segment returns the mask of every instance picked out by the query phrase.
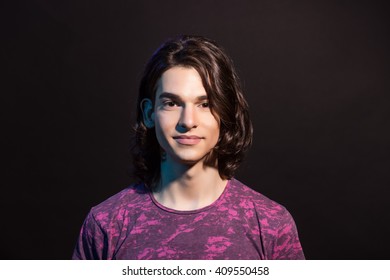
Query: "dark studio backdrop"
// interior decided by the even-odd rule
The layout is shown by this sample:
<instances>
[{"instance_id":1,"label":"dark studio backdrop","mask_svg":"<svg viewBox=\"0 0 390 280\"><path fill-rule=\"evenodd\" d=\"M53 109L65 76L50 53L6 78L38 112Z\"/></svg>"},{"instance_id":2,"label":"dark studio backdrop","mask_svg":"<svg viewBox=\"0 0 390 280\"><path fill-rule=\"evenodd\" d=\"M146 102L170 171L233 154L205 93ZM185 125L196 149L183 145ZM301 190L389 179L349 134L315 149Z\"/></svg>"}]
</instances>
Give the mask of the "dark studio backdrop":
<instances>
[{"instance_id":1,"label":"dark studio backdrop","mask_svg":"<svg viewBox=\"0 0 390 280\"><path fill-rule=\"evenodd\" d=\"M1 259L70 259L82 223L90 208L132 183L127 173L130 162L128 150L138 85L144 64L156 48L167 38L183 33L204 35L220 43L234 60L245 89L254 126L254 144L237 176L239 180L285 206L295 219L307 259L388 259L390 247L389 172L390 163L389 102L389 31L388 6L378 1L171 1L73 1L15 0L1 4L1 121L2 162L1 205Z\"/></svg>"}]
</instances>

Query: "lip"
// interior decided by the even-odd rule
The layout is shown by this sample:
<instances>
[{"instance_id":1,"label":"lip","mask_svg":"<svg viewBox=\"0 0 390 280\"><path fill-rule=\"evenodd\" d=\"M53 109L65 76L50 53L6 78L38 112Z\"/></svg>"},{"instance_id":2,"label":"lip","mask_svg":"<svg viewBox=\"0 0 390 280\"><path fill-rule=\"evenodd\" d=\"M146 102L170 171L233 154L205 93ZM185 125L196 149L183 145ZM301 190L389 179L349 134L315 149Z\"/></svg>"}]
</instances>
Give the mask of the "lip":
<instances>
[{"instance_id":1,"label":"lip","mask_svg":"<svg viewBox=\"0 0 390 280\"><path fill-rule=\"evenodd\" d=\"M182 135L178 136L174 136L173 139L175 139L179 144L186 145L195 145L199 143L203 138L195 135Z\"/></svg>"}]
</instances>

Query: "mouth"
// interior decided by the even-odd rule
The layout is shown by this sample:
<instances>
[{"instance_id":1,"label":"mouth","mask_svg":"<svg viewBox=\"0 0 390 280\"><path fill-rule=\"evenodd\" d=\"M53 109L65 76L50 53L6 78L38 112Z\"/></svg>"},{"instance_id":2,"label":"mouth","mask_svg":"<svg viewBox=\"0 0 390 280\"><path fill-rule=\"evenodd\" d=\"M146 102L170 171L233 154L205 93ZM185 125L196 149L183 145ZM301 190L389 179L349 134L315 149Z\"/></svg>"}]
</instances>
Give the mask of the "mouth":
<instances>
[{"instance_id":1,"label":"mouth","mask_svg":"<svg viewBox=\"0 0 390 280\"><path fill-rule=\"evenodd\" d=\"M174 136L173 139L177 140L175 141L182 145L195 145L199 143L202 139L204 139L205 138L194 135L182 135L178 136Z\"/></svg>"},{"instance_id":2,"label":"mouth","mask_svg":"<svg viewBox=\"0 0 390 280\"><path fill-rule=\"evenodd\" d=\"M182 135L178 136L175 136L172 138L177 139L201 139L204 137L200 137L195 135Z\"/></svg>"}]
</instances>

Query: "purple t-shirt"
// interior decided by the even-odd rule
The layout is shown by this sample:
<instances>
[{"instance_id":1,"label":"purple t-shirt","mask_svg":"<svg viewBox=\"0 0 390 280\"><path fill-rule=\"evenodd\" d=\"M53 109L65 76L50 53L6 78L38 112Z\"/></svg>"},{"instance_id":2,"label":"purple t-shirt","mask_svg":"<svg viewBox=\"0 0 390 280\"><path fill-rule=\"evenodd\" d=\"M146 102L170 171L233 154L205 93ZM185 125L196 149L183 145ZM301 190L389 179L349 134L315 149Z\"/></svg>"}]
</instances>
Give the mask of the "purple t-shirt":
<instances>
[{"instance_id":1,"label":"purple t-shirt","mask_svg":"<svg viewBox=\"0 0 390 280\"><path fill-rule=\"evenodd\" d=\"M228 180L226 188L219 198L212 204L200 209L189 211L179 211L167 208L157 202L143 184L134 185L127 188L91 209L82 227L78 242L73 254L73 259L249 259L305 259L301 246L294 221L288 211L282 206L244 185L236 179Z\"/></svg>"}]
</instances>

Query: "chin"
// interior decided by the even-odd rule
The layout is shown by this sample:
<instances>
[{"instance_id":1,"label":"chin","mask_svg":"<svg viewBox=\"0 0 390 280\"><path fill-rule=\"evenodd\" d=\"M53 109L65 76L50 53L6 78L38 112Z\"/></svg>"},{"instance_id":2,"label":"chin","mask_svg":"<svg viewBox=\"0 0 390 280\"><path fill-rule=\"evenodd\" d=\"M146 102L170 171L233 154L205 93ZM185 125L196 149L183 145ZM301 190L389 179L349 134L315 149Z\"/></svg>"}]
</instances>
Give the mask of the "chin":
<instances>
[{"instance_id":1,"label":"chin","mask_svg":"<svg viewBox=\"0 0 390 280\"><path fill-rule=\"evenodd\" d=\"M203 159L192 159L184 158L180 158L178 159L180 163L185 165L192 166L201 161Z\"/></svg>"},{"instance_id":2,"label":"chin","mask_svg":"<svg viewBox=\"0 0 390 280\"><path fill-rule=\"evenodd\" d=\"M199 162L203 160L205 157L205 155L201 156L184 156L176 155L175 157L177 161L181 163L181 164L190 165L194 165Z\"/></svg>"}]
</instances>

